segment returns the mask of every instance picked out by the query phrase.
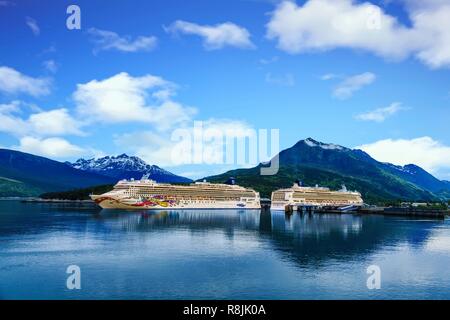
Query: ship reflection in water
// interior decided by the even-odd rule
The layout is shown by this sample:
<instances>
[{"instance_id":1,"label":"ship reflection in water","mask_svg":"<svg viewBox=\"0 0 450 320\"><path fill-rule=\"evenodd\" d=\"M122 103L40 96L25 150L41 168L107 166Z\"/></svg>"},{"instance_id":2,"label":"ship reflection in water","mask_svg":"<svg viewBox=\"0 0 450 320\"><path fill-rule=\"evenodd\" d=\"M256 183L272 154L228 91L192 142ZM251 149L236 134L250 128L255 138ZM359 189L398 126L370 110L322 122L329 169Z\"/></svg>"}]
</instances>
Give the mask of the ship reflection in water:
<instances>
[{"instance_id":1,"label":"ship reflection in water","mask_svg":"<svg viewBox=\"0 0 450 320\"><path fill-rule=\"evenodd\" d=\"M81 210L77 208L0 202L0 284L0 298L99 299L297 299L436 298L450 298L450 220L426 220L344 214L300 214L286 215L282 212L253 210L175 210L149 211ZM83 290L72 291L65 288L65 269L72 264L80 265L83 276ZM370 290L366 287L367 267L374 264L380 266L382 273L382 289Z\"/></svg>"},{"instance_id":2,"label":"ship reflection in water","mask_svg":"<svg viewBox=\"0 0 450 320\"><path fill-rule=\"evenodd\" d=\"M299 214L287 215L283 212L277 211L243 210L184 210L152 212L148 211L136 212L113 212L104 210L99 214L98 219L103 219L110 228L119 228L123 231L136 232L155 232L172 229L179 230L188 230L192 235L209 233L216 234L221 231L228 239L234 239L235 232L240 237L245 236L258 238L265 241L275 250L280 252L300 265L312 263L317 267L322 266L326 267L327 259L349 259L352 255L363 259L383 245L393 249L398 244L408 243L411 247L419 247L425 244L434 226L440 225L440 221L430 220L396 219L401 223L408 223L412 226L419 221L422 225L421 229L404 230L395 226L395 218L387 219L382 216L366 216L347 214ZM392 235L397 243L387 241ZM110 217L113 223L107 223ZM120 222L114 221L117 218Z\"/></svg>"}]
</instances>

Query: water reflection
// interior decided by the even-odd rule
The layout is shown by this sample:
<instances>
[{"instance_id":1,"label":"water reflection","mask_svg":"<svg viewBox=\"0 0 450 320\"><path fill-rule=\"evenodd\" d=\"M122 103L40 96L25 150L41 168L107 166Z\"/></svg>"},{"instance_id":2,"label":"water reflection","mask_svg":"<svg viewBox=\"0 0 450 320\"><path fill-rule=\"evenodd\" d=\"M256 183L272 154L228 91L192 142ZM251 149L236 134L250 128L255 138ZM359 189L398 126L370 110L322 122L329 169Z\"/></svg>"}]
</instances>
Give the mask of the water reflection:
<instances>
[{"instance_id":1,"label":"water reflection","mask_svg":"<svg viewBox=\"0 0 450 320\"><path fill-rule=\"evenodd\" d=\"M137 232L151 231L155 229L180 228L195 230L232 229L250 229L257 230L259 225L260 210L204 210L196 211L192 210L156 211L126 212L112 212L105 209L95 217L107 223L110 220L119 220L119 223L115 221L109 225L112 228L119 228L125 231L139 231Z\"/></svg>"},{"instance_id":2,"label":"water reflection","mask_svg":"<svg viewBox=\"0 0 450 320\"><path fill-rule=\"evenodd\" d=\"M365 216L350 214L307 214L296 213L292 215L287 215L282 212L277 212L254 210L211 210L143 211L139 212L103 210L94 217L110 230L119 230L123 232L157 232L162 230L177 229L188 230L192 232L213 232L222 229L228 237L233 238L236 232L256 234L257 238L270 246L285 257L302 266L312 264L316 266L325 265L329 259L343 260L352 259L355 255L362 259L383 246L395 246L400 243L406 242L414 246L423 246L433 230L443 222L433 220L425 221L419 230L413 227L415 220L388 218L381 216ZM399 221L404 224L411 224L411 228L398 228L394 221Z\"/></svg>"},{"instance_id":3,"label":"water reflection","mask_svg":"<svg viewBox=\"0 0 450 320\"><path fill-rule=\"evenodd\" d=\"M317 236L329 234L333 232L341 233L345 236L349 233L360 233L362 226L362 220L361 216L352 215L324 214L303 214L299 213L291 215L286 215L282 212L272 212L271 216L272 230L284 233L289 232L296 234L300 234L304 236L315 235Z\"/></svg>"},{"instance_id":4,"label":"water reflection","mask_svg":"<svg viewBox=\"0 0 450 320\"><path fill-rule=\"evenodd\" d=\"M74 293L60 288L66 281L65 266L75 263L82 266L86 281L85 289L77 293L76 298L167 298L297 298L370 298L374 293L366 291L366 268L368 264L380 264L383 270L384 297L398 297L400 293L420 299L426 290L432 297L447 297L446 292L450 286L450 276L448 272L450 228L449 221L410 219L370 215L334 214L300 214L286 215L281 212L236 210L134 211L101 210L67 205L28 204L0 201L0 296L23 298L74 298Z\"/></svg>"}]
</instances>

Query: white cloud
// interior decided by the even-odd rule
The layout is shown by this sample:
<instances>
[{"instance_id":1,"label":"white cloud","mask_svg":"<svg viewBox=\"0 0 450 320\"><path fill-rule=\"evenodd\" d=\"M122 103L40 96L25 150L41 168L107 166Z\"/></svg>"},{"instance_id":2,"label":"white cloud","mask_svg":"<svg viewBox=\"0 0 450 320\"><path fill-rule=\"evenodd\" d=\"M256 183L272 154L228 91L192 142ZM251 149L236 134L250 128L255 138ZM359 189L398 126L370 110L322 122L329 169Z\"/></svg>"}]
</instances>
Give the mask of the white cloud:
<instances>
[{"instance_id":1,"label":"white cloud","mask_svg":"<svg viewBox=\"0 0 450 320\"><path fill-rule=\"evenodd\" d=\"M293 75L289 73L283 75L277 76L272 75L271 73L267 73L265 77L265 81L268 83L277 85L286 86L294 86L295 84L295 79Z\"/></svg>"},{"instance_id":2,"label":"white cloud","mask_svg":"<svg viewBox=\"0 0 450 320\"><path fill-rule=\"evenodd\" d=\"M128 52L149 51L153 50L157 44L157 38L153 36L139 36L134 39L128 36L120 36L116 33L111 31L101 30L94 28L89 28L88 33L92 36L92 40L95 45L94 53L103 50L116 50L124 52Z\"/></svg>"},{"instance_id":3,"label":"white cloud","mask_svg":"<svg viewBox=\"0 0 450 320\"><path fill-rule=\"evenodd\" d=\"M208 50L213 50L220 49L226 46L229 46L241 48L255 48L254 44L250 41L250 34L247 29L230 22L223 23L212 26L208 25L201 25L180 20L177 20L165 30L168 32L173 33L180 33L197 35L203 38L203 45Z\"/></svg>"},{"instance_id":4,"label":"white cloud","mask_svg":"<svg viewBox=\"0 0 450 320\"><path fill-rule=\"evenodd\" d=\"M40 33L40 29L38 25L36 20L30 17L26 17L26 21L25 19L26 24L30 29L35 36L38 36Z\"/></svg>"},{"instance_id":5,"label":"white cloud","mask_svg":"<svg viewBox=\"0 0 450 320\"><path fill-rule=\"evenodd\" d=\"M0 106L0 132L4 132L9 133L15 135L21 135L25 134L28 129L27 122L20 118L15 115L19 110L18 108L19 104L14 102L9 104L4 104Z\"/></svg>"},{"instance_id":6,"label":"white cloud","mask_svg":"<svg viewBox=\"0 0 450 320\"><path fill-rule=\"evenodd\" d=\"M63 158L75 156L79 156L85 153L84 149L78 146L72 144L66 140L61 138L53 138L41 139L29 136L26 136L20 139L20 145L12 148L14 149L33 154L54 158Z\"/></svg>"},{"instance_id":7,"label":"white cloud","mask_svg":"<svg viewBox=\"0 0 450 320\"><path fill-rule=\"evenodd\" d=\"M329 73L325 74L319 77L321 80L326 81L331 80L337 78L341 77L340 76L333 73Z\"/></svg>"},{"instance_id":8,"label":"white cloud","mask_svg":"<svg viewBox=\"0 0 450 320\"><path fill-rule=\"evenodd\" d=\"M17 100L12 101L12 102L4 104L0 104L0 114L6 114L20 112L20 106L21 102Z\"/></svg>"},{"instance_id":9,"label":"white cloud","mask_svg":"<svg viewBox=\"0 0 450 320\"><path fill-rule=\"evenodd\" d=\"M199 132L197 127L183 126L172 132L157 133L150 131L143 131L124 134L116 136L114 141L120 148L137 155L149 163L156 164L165 167L171 167L186 164L195 164L196 154L194 149L201 146L200 159L200 164L215 164L223 162L224 157L225 137L247 137L252 127L245 122L237 120L225 119L210 119L201 122L201 126L202 138L194 138L194 132ZM219 136L219 140L214 138Z\"/></svg>"},{"instance_id":10,"label":"white cloud","mask_svg":"<svg viewBox=\"0 0 450 320\"><path fill-rule=\"evenodd\" d=\"M417 37L423 44L423 46L415 55L426 64L434 69L442 67L450 67L450 18L450 3L447 2L446 5L443 5L437 9L431 10L417 10L413 12L413 17L418 33Z\"/></svg>"},{"instance_id":11,"label":"white cloud","mask_svg":"<svg viewBox=\"0 0 450 320\"><path fill-rule=\"evenodd\" d=\"M82 124L78 121L73 118L69 113L67 109L63 108L59 109L56 109L33 114L29 117L28 122L31 130L37 134L44 135L64 135L68 134L83 135L83 133L80 129Z\"/></svg>"},{"instance_id":12,"label":"white cloud","mask_svg":"<svg viewBox=\"0 0 450 320\"><path fill-rule=\"evenodd\" d=\"M171 101L164 101L159 107L153 108L151 116L151 121L155 126L161 130L165 130L169 129L175 125L189 121L196 112L194 108L187 108L178 103Z\"/></svg>"},{"instance_id":13,"label":"white cloud","mask_svg":"<svg viewBox=\"0 0 450 320\"><path fill-rule=\"evenodd\" d=\"M23 74L10 67L2 66L0 68L0 91L9 94L13 94L24 93L28 94L32 96L37 96L46 95L50 93L51 80L44 78L34 78Z\"/></svg>"},{"instance_id":14,"label":"white cloud","mask_svg":"<svg viewBox=\"0 0 450 320\"><path fill-rule=\"evenodd\" d=\"M375 74L368 72L363 73L349 77L345 79L335 87L333 94L334 96L340 99L346 99L351 97L355 92L368 85L374 82L376 78Z\"/></svg>"},{"instance_id":15,"label":"white cloud","mask_svg":"<svg viewBox=\"0 0 450 320\"><path fill-rule=\"evenodd\" d=\"M72 117L67 109L63 108L43 111L33 105L30 105L21 101L16 100L6 104L0 104L0 132L4 132L18 138L20 144L8 148L52 158L65 158L75 156L99 154L98 150L88 147L84 148L74 145L66 140L56 136L69 135L77 135L82 136L86 134L81 130L84 123ZM23 116L25 109L21 107L27 107L32 113L28 116Z\"/></svg>"},{"instance_id":16,"label":"white cloud","mask_svg":"<svg viewBox=\"0 0 450 320\"><path fill-rule=\"evenodd\" d=\"M161 93L161 90L173 90L174 84L159 77L148 75L140 77L133 77L123 72L103 80L93 80L87 83L77 85L77 89L73 96L77 104L77 110L80 116L86 117L91 121L107 122L111 123L128 122L141 122L153 124L159 129L163 130L189 120L196 111L194 108L184 106L169 99L170 94L158 95L156 101L151 101L157 105L149 105L148 102L154 93ZM166 99L161 102L160 99Z\"/></svg>"},{"instance_id":17,"label":"white cloud","mask_svg":"<svg viewBox=\"0 0 450 320\"><path fill-rule=\"evenodd\" d=\"M58 64L53 60L47 60L43 62L43 66L49 71L53 73L56 73L58 69Z\"/></svg>"},{"instance_id":18,"label":"white cloud","mask_svg":"<svg viewBox=\"0 0 450 320\"><path fill-rule=\"evenodd\" d=\"M407 109L403 107L402 108L401 103L396 102L387 107L375 109L375 110L364 113L358 114L355 118L359 120L365 121L369 121L382 122L387 118L392 116L400 111L405 110Z\"/></svg>"},{"instance_id":19,"label":"white cloud","mask_svg":"<svg viewBox=\"0 0 450 320\"><path fill-rule=\"evenodd\" d=\"M114 140L115 144L119 146L121 149L134 154L141 158L145 161L152 164L156 164L160 166L173 166L172 151L175 143L170 140L170 135L157 133L150 131L138 132L128 133L116 136Z\"/></svg>"},{"instance_id":20,"label":"white cloud","mask_svg":"<svg viewBox=\"0 0 450 320\"><path fill-rule=\"evenodd\" d=\"M83 135L83 133L80 129L82 123L76 120L69 114L68 110L63 108L46 111L41 111L32 114L26 119L18 116L22 111L19 105L26 105L22 102L18 101L14 101L8 104L0 104L0 132L5 132L17 136L23 136L31 134L35 136L67 135L68 134Z\"/></svg>"},{"instance_id":21,"label":"white cloud","mask_svg":"<svg viewBox=\"0 0 450 320\"><path fill-rule=\"evenodd\" d=\"M450 169L450 146L447 146L438 141L432 139L431 137L427 136L408 140L409 139L388 139L377 141L373 143L356 147L356 149L360 149L366 152L378 161L393 163L397 165L415 164L434 174L440 175L443 172Z\"/></svg>"},{"instance_id":22,"label":"white cloud","mask_svg":"<svg viewBox=\"0 0 450 320\"><path fill-rule=\"evenodd\" d=\"M445 67L450 67L450 19L450 4L446 1L407 1L407 10L412 26L408 27L400 24L397 18L386 13L379 7L368 2L360 3L350 0L308 0L301 6L292 1L284 1L276 7L267 26L267 38L276 40L279 48L289 53L294 54L311 51L325 51L337 48L347 48L364 50L389 59L402 59L412 55L416 57L432 68Z\"/></svg>"}]
</instances>

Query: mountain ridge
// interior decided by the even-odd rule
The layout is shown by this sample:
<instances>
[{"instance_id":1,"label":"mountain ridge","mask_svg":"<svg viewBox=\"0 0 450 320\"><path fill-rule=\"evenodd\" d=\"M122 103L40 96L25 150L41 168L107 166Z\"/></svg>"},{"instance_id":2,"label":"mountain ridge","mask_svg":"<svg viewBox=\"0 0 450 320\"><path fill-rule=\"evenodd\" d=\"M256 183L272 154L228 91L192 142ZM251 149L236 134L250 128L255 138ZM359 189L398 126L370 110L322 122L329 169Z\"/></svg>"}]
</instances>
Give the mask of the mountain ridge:
<instances>
[{"instance_id":1,"label":"mountain ridge","mask_svg":"<svg viewBox=\"0 0 450 320\"><path fill-rule=\"evenodd\" d=\"M378 161L362 150L349 148L335 144L328 144L308 138L299 141L291 147L283 150L279 153L280 167L278 174L273 176L260 176L260 168L266 164L260 164L252 168L231 170L224 173L203 178L213 182L226 182L230 176L234 176L241 185L254 188L264 196L270 196L271 191L283 187L288 187L298 178L304 181L305 185L322 185L337 190L345 183L350 190L358 190L369 203L389 200L434 201L450 198L450 181L438 179L417 165L411 164L400 166ZM64 163L38 156L13 150L0 149L0 196L35 196L45 192L60 191L90 187L97 185L112 184L123 178L132 178L139 179L146 173L155 181L172 183L183 182L191 182L192 180L178 176L155 165L150 165L138 157L124 154L116 156L108 156L96 159L79 159L73 163Z\"/></svg>"},{"instance_id":2,"label":"mountain ridge","mask_svg":"<svg viewBox=\"0 0 450 320\"><path fill-rule=\"evenodd\" d=\"M150 165L140 158L136 156L129 156L124 153L116 156L108 156L97 158L86 159L80 158L75 163L65 162L69 165L76 169L100 174L120 180L125 179L139 179L144 175L148 174L150 179L152 179L158 182L179 183L187 183L192 182L192 180L181 176L176 175L155 165Z\"/></svg>"},{"instance_id":3,"label":"mountain ridge","mask_svg":"<svg viewBox=\"0 0 450 320\"><path fill-rule=\"evenodd\" d=\"M279 151L279 158L280 170L276 176L261 176L259 170L264 165L260 164L254 168L233 170L204 178L212 182L222 182L231 175L237 179L237 183L245 186L254 187L265 196L270 196L270 192L281 187L288 187L298 178L304 181L306 185L313 185L317 184L339 190L341 184L346 184L351 189L360 191L369 202L376 202L390 200L440 200L438 192L440 189L447 190L447 184L439 180L418 166L408 165L403 167L379 162L362 150L349 148L335 144L329 144L317 141L312 138L297 141L292 147Z\"/></svg>"},{"instance_id":4,"label":"mountain ridge","mask_svg":"<svg viewBox=\"0 0 450 320\"><path fill-rule=\"evenodd\" d=\"M115 184L118 180L134 178L139 179L145 174L149 173L151 178L159 182L182 183L192 182L190 179L178 176L155 165L150 165L138 157L123 154L116 157L112 156L102 157L98 163L95 159L85 160L81 159L73 165L69 162L61 162L49 159L44 157L9 149L0 149L0 197L21 197L38 196L44 193L53 192L67 191L95 186Z\"/></svg>"},{"instance_id":5,"label":"mountain ridge","mask_svg":"<svg viewBox=\"0 0 450 320\"><path fill-rule=\"evenodd\" d=\"M112 178L96 174L75 169L61 162L23 152L6 149L0 149L0 165L1 189L0 196L36 196L43 192L58 190L67 190L95 185L106 184L114 182Z\"/></svg>"}]
</instances>

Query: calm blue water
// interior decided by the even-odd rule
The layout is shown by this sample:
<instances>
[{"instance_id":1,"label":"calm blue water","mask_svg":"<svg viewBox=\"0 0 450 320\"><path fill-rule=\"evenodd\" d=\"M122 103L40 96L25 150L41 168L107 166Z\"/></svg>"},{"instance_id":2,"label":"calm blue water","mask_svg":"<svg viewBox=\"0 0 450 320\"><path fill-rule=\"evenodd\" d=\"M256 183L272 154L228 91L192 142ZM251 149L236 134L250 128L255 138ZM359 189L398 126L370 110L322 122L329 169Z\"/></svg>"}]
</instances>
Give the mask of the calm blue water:
<instances>
[{"instance_id":1,"label":"calm blue water","mask_svg":"<svg viewBox=\"0 0 450 320\"><path fill-rule=\"evenodd\" d=\"M282 213L230 210L173 211L143 212L110 211L66 205L26 204L13 201L0 201L0 298L5 299L342 299L389 298L450 299L450 220L407 219L399 217L345 215L294 215L288 218ZM66 286L66 267L77 264L81 269L81 290L69 290ZM368 290L366 268L374 264L381 268L381 290Z\"/></svg>"}]
</instances>

